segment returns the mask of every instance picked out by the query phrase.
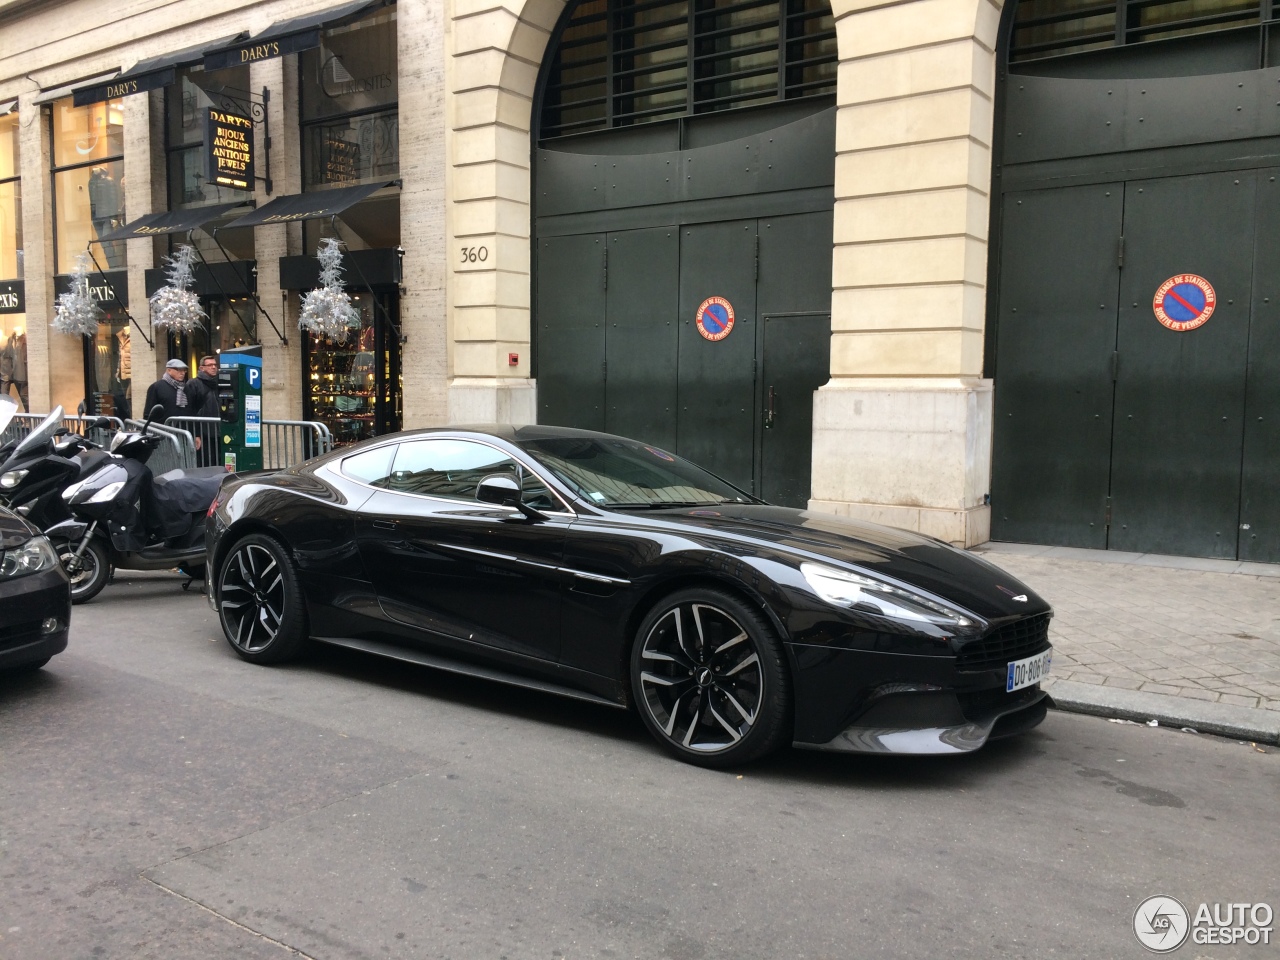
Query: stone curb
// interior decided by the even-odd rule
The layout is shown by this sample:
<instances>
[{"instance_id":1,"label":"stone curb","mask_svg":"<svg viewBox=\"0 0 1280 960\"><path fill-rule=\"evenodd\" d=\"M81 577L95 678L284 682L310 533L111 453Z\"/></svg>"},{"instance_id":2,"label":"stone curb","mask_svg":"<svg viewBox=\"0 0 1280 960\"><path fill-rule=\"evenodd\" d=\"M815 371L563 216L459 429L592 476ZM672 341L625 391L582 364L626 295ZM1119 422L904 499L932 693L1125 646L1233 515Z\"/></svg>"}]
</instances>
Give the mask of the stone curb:
<instances>
[{"instance_id":1,"label":"stone curb","mask_svg":"<svg viewBox=\"0 0 1280 960\"><path fill-rule=\"evenodd\" d=\"M1069 712L1145 722L1154 719L1165 725L1192 728L1199 732L1270 744L1280 744L1280 712L1203 701L1161 694L1128 690L1059 679L1045 682L1043 686L1050 694L1057 708Z\"/></svg>"}]
</instances>

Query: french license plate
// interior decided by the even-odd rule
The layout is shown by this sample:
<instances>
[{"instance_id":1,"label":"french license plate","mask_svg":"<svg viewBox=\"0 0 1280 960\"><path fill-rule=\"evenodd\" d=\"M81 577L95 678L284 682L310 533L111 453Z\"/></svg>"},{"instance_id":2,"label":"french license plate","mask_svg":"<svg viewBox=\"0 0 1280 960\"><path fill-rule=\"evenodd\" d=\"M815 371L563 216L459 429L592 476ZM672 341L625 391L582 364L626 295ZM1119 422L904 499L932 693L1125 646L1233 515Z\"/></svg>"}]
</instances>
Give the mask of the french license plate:
<instances>
[{"instance_id":1,"label":"french license plate","mask_svg":"<svg viewBox=\"0 0 1280 960\"><path fill-rule=\"evenodd\" d=\"M1034 684L1038 682L1049 674L1052 655L1052 648L1041 653L1024 659L1008 662L1006 692L1011 692Z\"/></svg>"}]
</instances>

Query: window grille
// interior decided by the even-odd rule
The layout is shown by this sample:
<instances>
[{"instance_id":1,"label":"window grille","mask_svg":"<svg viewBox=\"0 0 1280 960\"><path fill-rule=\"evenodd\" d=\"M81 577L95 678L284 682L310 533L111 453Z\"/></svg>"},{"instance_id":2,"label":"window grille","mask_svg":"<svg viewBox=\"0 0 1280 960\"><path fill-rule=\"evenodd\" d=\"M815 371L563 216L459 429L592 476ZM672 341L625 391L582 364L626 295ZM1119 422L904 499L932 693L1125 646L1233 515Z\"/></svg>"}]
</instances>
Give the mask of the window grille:
<instances>
[{"instance_id":1,"label":"window grille","mask_svg":"<svg viewBox=\"0 0 1280 960\"><path fill-rule=\"evenodd\" d=\"M1010 47L1010 61L1025 61L1254 25L1261 23L1261 0L1112 0L1100 3L1095 0L1021 0L1016 11Z\"/></svg>"},{"instance_id":2,"label":"window grille","mask_svg":"<svg viewBox=\"0 0 1280 960\"><path fill-rule=\"evenodd\" d=\"M547 138L701 114L784 100L834 93L837 61L835 25L826 0L585 0L577 5L561 33L544 90L540 137Z\"/></svg>"}]
</instances>

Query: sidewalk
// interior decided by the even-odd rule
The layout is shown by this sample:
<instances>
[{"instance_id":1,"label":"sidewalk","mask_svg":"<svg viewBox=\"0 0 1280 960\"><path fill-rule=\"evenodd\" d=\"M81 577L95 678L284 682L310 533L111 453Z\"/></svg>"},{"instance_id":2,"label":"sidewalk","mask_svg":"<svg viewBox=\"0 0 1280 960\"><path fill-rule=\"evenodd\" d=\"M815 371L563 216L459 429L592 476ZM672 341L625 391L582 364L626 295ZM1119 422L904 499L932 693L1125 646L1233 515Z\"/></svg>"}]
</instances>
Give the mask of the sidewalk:
<instances>
[{"instance_id":1,"label":"sidewalk","mask_svg":"<svg viewBox=\"0 0 1280 960\"><path fill-rule=\"evenodd\" d=\"M1077 712L1165 724L1267 743L1280 743L1280 564L1262 564L990 542L973 550L1017 577L1051 603L1056 613L1049 632L1055 649L1051 677L1044 685L1060 708Z\"/></svg>"}]
</instances>

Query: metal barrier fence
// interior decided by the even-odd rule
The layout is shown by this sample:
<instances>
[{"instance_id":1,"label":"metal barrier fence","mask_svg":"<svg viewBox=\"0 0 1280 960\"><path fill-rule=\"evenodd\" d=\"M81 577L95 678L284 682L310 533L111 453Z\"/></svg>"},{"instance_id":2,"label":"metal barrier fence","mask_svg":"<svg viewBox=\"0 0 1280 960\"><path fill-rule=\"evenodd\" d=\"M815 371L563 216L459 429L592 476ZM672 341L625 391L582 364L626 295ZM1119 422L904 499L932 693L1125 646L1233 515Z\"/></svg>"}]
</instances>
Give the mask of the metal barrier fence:
<instances>
[{"instance_id":1,"label":"metal barrier fence","mask_svg":"<svg viewBox=\"0 0 1280 960\"><path fill-rule=\"evenodd\" d=\"M326 424L311 421L265 420L261 422L263 462L263 469L283 469L330 451L333 447L332 436ZM217 465L220 461L220 437L223 424L219 418L185 417L171 417L166 420L166 425L179 429L201 439L201 450L197 457L201 465Z\"/></svg>"},{"instance_id":2,"label":"metal barrier fence","mask_svg":"<svg viewBox=\"0 0 1280 960\"><path fill-rule=\"evenodd\" d=\"M161 424L153 422L149 429L162 437L164 441L147 462L153 473L158 475L174 468L221 465L220 441L222 422L219 418L174 417ZM263 464L264 469L283 469L333 450L333 441L328 427L324 423L308 421L264 420L262 424ZM141 430L144 421L109 417L110 427L87 428L98 417L69 415L63 417L62 425L72 432L80 433L97 443L108 447L113 434L120 429ZM15 415L0 437L0 445L26 436L47 418L47 414L20 413ZM200 451L196 447L196 438L200 438Z\"/></svg>"},{"instance_id":3,"label":"metal barrier fence","mask_svg":"<svg viewBox=\"0 0 1280 960\"><path fill-rule=\"evenodd\" d=\"M96 443L107 445L112 434L122 426L122 421L114 417L105 418L110 421L110 427L88 428L86 433L86 425L99 419L94 416L63 415L62 424L67 430L84 435ZM19 413L14 415L12 420L0 436L0 446L28 435L45 420L48 414Z\"/></svg>"},{"instance_id":4,"label":"metal barrier fence","mask_svg":"<svg viewBox=\"0 0 1280 960\"><path fill-rule=\"evenodd\" d=\"M153 475L157 476L175 468L188 469L196 467L198 463L194 439L191 433L179 428L152 422L148 430L164 440L147 461L147 465L150 469ZM125 427L130 431L140 431L146 421L131 419L125 421Z\"/></svg>"}]
</instances>

